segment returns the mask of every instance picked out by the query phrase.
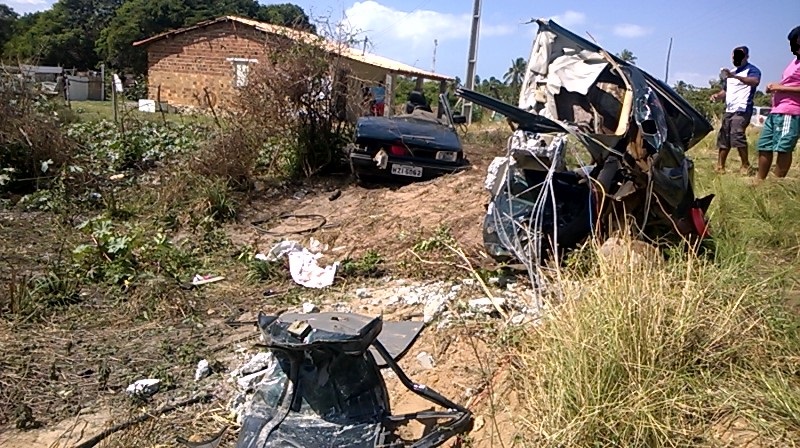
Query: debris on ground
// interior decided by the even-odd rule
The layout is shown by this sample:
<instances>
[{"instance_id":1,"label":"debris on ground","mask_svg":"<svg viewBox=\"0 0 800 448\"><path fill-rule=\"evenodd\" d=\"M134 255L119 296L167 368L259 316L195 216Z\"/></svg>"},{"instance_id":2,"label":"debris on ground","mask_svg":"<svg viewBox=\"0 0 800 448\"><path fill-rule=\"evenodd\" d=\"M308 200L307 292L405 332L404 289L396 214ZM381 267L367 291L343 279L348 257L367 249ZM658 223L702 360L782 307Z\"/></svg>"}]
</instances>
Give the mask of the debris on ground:
<instances>
[{"instance_id":1,"label":"debris on ground","mask_svg":"<svg viewBox=\"0 0 800 448\"><path fill-rule=\"evenodd\" d=\"M339 262L335 262L324 268L319 266L318 260L323 257L322 251L328 248L313 238L308 248L303 247L298 241L283 241L277 244L266 254L257 254L256 259L269 262L276 261L284 257L288 257L291 277L296 283L309 288L324 288L332 285L334 281Z\"/></svg>"},{"instance_id":2,"label":"debris on ground","mask_svg":"<svg viewBox=\"0 0 800 448\"><path fill-rule=\"evenodd\" d=\"M129 385L126 390L126 393L132 396L140 398L147 398L158 392L160 388L161 380L157 379L141 379Z\"/></svg>"},{"instance_id":3,"label":"debris on ground","mask_svg":"<svg viewBox=\"0 0 800 448\"><path fill-rule=\"evenodd\" d=\"M225 279L225 276L206 275L202 275L198 274L193 277L191 284L195 286L199 286L202 285L221 281Z\"/></svg>"},{"instance_id":4,"label":"debris on ground","mask_svg":"<svg viewBox=\"0 0 800 448\"><path fill-rule=\"evenodd\" d=\"M211 374L211 369L209 363L206 359L202 359L198 364L196 369L195 376L195 381L199 381L203 379Z\"/></svg>"},{"instance_id":5,"label":"debris on ground","mask_svg":"<svg viewBox=\"0 0 800 448\"><path fill-rule=\"evenodd\" d=\"M416 358L419 364L423 369L430 370L435 367L435 362L433 358L429 353L423 351L418 354Z\"/></svg>"},{"instance_id":6,"label":"debris on ground","mask_svg":"<svg viewBox=\"0 0 800 448\"><path fill-rule=\"evenodd\" d=\"M319 312L319 308L314 304L309 302L305 302L302 306L302 311L304 314L308 314L315 313Z\"/></svg>"}]
</instances>

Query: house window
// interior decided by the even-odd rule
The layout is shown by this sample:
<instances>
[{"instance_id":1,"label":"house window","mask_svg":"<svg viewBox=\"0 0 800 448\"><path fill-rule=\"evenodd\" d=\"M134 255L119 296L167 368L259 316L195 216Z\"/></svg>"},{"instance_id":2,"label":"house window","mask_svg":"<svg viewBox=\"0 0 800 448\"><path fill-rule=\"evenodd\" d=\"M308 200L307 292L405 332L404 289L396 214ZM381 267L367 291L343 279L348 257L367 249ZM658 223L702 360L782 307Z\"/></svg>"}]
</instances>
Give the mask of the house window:
<instances>
[{"instance_id":1,"label":"house window","mask_svg":"<svg viewBox=\"0 0 800 448\"><path fill-rule=\"evenodd\" d=\"M258 61L254 59L234 58L228 58L227 60L232 63L234 71L233 74L234 75L233 84L235 88L242 88L247 86L249 72L251 63L257 63Z\"/></svg>"}]
</instances>

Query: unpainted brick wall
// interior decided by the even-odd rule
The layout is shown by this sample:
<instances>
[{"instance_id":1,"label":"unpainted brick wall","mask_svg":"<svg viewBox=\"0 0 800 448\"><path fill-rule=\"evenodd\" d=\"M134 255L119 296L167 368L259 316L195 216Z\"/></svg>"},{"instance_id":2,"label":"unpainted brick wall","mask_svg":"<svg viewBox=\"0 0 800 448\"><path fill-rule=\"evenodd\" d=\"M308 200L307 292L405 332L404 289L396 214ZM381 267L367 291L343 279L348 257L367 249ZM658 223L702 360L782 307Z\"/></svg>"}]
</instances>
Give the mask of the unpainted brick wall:
<instances>
[{"instance_id":1,"label":"unpainted brick wall","mask_svg":"<svg viewBox=\"0 0 800 448\"><path fill-rule=\"evenodd\" d=\"M236 94L234 83L234 65L228 58L259 59L266 55L267 35L243 24L233 22L222 22L182 33L153 42L148 48L148 97L156 101L160 89L160 100L176 106L190 106L206 108L208 104L204 88L208 90L210 103L215 107L223 106L231 101Z\"/></svg>"}]
</instances>

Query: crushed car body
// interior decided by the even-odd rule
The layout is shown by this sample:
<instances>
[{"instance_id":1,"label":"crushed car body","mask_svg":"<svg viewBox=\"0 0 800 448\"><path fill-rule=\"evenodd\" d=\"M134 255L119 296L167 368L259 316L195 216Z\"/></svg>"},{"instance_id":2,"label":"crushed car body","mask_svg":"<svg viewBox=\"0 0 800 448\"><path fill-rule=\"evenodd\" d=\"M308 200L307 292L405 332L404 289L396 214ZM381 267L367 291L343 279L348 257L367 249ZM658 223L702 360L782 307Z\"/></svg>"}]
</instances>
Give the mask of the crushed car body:
<instances>
[{"instance_id":1,"label":"crushed car body","mask_svg":"<svg viewBox=\"0 0 800 448\"><path fill-rule=\"evenodd\" d=\"M484 247L496 260L541 263L548 254L556 255L577 245L593 234L608 235L621 228L634 229L638 237L656 243L677 238L698 242L708 237L706 212L714 195L696 198L693 177L693 162L684 154L712 130L711 124L667 85L549 20L537 20L539 30L534 40L517 107L465 89L458 89L457 94L466 100L503 114L515 129L509 141L507 156L496 159L490 168L486 185L491 197L484 223Z\"/></svg>"},{"instance_id":2,"label":"crushed car body","mask_svg":"<svg viewBox=\"0 0 800 448\"><path fill-rule=\"evenodd\" d=\"M352 171L358 180L390 180L403 182L427 180L443 175L461 171L469 167L469 162L464 155L462 146L455 125L463 121L463 117L454 117L445 96L441 95L439 101L445 111L441 120L433 113L421 95L414 95L412 91L404 114L392 117L374 116L361 117L357 120L354 144L349 147L348 154Z\"/></svg>"},{"instance_id":3,"label":"crushed car body","mask_svg":"<svg viewBox=\"0 0 800 448\"><path fill-rule=\"evenodd\" d=\"M257 324L271 360L259 382L254 385L252 397L246 407L237 444L239 448L299 447L309 448L336 447L437 447L450 439L471 429L473 418L470 411L440 395L428 387L412 382L398 366L397 361L413 343L424 325L420 322L383 322L380 316L373 318L350 313L320 313L304 314L287 313L276 316L259 315ZM400 415L391 415L389 395L380 368L389 367L406 388L443 409ZM413 420L426 422L430 428L418 440L406 440L398 434L397 428Z\"/></svg>"}]
</instances>

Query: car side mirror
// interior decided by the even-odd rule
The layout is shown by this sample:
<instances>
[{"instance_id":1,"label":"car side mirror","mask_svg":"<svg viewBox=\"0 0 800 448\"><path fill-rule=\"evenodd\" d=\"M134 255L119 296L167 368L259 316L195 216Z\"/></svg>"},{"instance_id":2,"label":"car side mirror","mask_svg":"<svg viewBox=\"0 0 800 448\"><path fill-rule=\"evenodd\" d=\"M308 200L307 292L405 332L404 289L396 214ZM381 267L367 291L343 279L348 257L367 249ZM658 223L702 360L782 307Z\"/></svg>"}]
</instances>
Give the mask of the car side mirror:
<instances>
[{"instance_id":1,"label":"car side mirror","mask_svg":"<svg viewBox=\"0 0 800 448\"><path fill-rule=\"evenodd\" d=\"M463 124L467 122L466 117L467 116L461 115L454 115L452 119L454 124Z\"/></svg>"}]
</instances>

